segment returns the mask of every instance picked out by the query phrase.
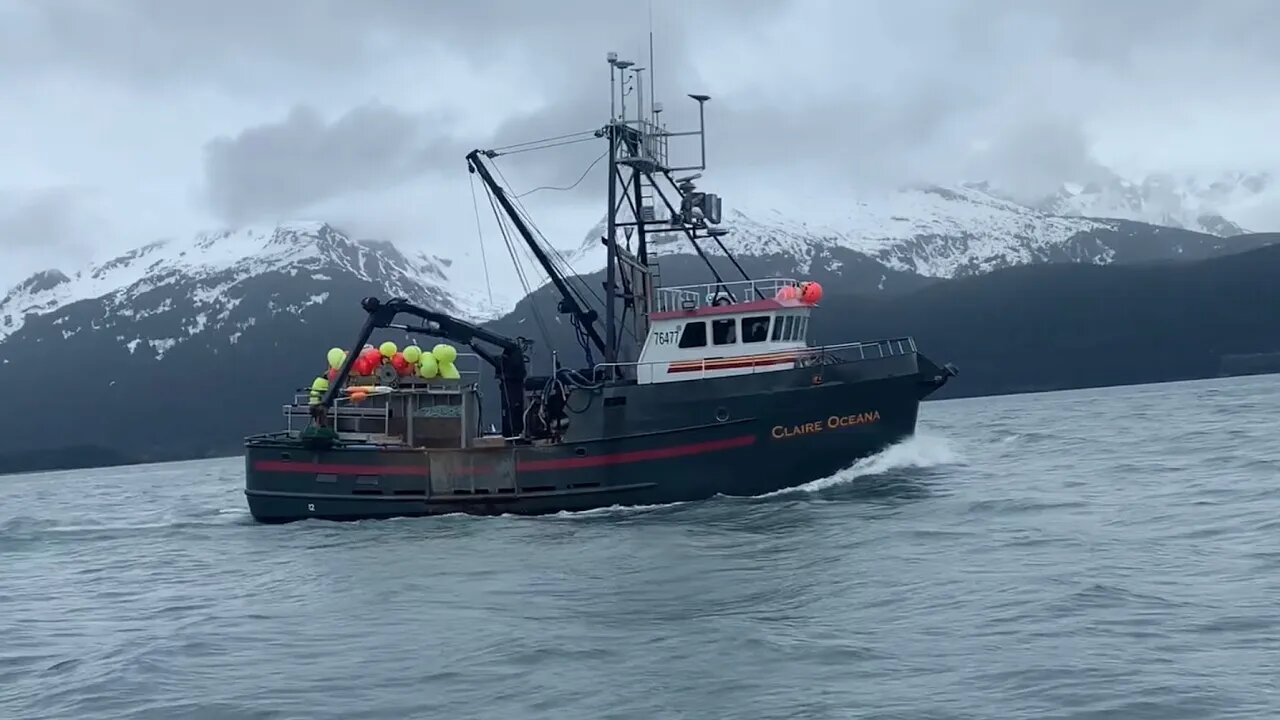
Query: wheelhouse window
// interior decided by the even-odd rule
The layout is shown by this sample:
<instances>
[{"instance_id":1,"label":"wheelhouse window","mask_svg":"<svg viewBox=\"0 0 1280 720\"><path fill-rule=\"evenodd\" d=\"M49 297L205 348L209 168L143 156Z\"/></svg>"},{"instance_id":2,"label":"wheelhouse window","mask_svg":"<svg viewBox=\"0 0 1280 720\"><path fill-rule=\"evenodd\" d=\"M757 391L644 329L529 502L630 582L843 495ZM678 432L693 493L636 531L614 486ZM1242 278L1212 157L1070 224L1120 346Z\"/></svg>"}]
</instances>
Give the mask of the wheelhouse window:
<instances>
[{"instance_id":1,"label":"wheelhouse window","mask_svg":"<svg viewBox=\"0 0 1280 720\"><path fill-rule=\"evenodd\" d=\"M769 330L770 316L760 316L746 317L741 319L742 329L742 343L757 343L766 341L769 336Z\"/></svg>"},{"instance_id":2,"label":"wheelhouse window","mask_svg":"<svg viewBox=\"0 0 1280 720\"><path fill-rule=\"evenodd\" d=\"M773 325L772 337L771 338L774 343L782 340L784 321L786 316L781 314L776 316Z\"/></svg>"},{"instance_id":3,"label":"wheelhouse window","mask_svg":"<svg viewBox=\"0 0 1280 720\"><path fill-rule=\"evenodd\" d=\"M797 318L797 325L796 340L803 341L806 339L808 317L802 315Z\"/></svg>"},{"instance_id":4,"label":"wheelhouse window","mask_svg":"<svg viewBox=\"0 0 1280 720\"><path fill-rule=\"evenodd\" d=\"M713 344L720 345L735 344L737 341L737 318L731 318L729 319L720 319L713 321L712 326Z\"/></svg>"},{"instance_id":5,"label":"wheelhouse window","mask_svg":"<svg viewBox=\"0 0 1280 720\"><path fill-rule=\"evenodd\" d=\"M795 316L788 313L783 320L783 325L782 340L789 342L794 339L795 321Z\"/></svg>"},{"instance_id":6,"label":"wheelhouse window","mask_svg":"<svg viewBox=\"0 0 1280 720\"><path fill-rule=\"evenodd\" d=\"M694 348L706 346L707 342L706 323L702 321L686 323L678 344L678 348Z\"/></svg>"}]
</instances>

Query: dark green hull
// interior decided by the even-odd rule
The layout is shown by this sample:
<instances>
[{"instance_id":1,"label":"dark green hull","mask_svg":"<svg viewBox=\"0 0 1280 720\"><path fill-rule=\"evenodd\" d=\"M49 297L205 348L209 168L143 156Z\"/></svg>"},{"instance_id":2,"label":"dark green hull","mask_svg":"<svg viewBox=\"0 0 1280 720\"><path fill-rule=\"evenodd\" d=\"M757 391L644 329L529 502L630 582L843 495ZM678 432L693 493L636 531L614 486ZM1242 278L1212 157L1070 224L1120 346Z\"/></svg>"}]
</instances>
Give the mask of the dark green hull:
<instances>
[{"instance_id":1,"label":"dark green hull","mask_svg":"<svg viewBox=\"0 0 1280 720\"><path fill-rule=\"evenodd\" d=\"M562 442L552 445L512 445L451 450L359 447L310 450L297 440L261 435L246 440L246 494L253 517L262 522L286 522L309 518L348 520L457 513L484 514L543 514L614 506L651 505L705 499L716 495L755 496L824 478L913 434L920 402L953 374L915 353L835 365L660 384L605 387L586 408L576 408Z\"/></svg>"}]
</instances>

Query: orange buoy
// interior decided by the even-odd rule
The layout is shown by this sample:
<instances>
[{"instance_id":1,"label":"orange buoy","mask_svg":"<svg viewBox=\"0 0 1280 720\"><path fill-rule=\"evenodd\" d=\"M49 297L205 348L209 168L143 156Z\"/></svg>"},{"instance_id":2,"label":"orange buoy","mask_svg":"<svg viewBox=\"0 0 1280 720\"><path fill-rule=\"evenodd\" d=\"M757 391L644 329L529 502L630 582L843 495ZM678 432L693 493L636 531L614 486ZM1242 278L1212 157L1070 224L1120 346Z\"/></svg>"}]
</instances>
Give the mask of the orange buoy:
<instances>
[{"instance_id":1,"label":"orange buoy","mask_svg":"<svg viewBox=\"0 0 1280 720\"><path fill-rule=\"evenodd\" d=\"M812 305L818 303L822 296L822 288L820 284L814 281L809 281L801 284L800 295L800 299L803 303Z\"/></svg>"},{"instance_id":2,"label":"orange buoy","mask_svg":"<svg viewBox=\"0 0 1280 720\"><path fill-rule=\"evenodd\" d=\"M777 292L775 298L780 301L791 300L797 299L798 294L797 287L790 285L783 285Z\"/></svg>"}]
</instances>

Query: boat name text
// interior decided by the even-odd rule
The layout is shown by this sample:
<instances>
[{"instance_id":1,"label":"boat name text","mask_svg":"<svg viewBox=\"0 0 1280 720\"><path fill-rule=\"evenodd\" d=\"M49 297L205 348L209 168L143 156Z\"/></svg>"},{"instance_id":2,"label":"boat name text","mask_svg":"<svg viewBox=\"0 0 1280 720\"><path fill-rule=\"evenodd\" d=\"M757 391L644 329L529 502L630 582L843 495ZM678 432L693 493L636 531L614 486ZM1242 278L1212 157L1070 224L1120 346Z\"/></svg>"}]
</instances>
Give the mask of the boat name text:
<instances>
[{"instance_id":1,"label":"boat name text","mask_svg":"<svg viewBox=\"0 0 1280 720\"><path fill-rule=\"evenodd\" d=\"M847 415L833 415L821 421L814 421L791 426L778 425L773 427L771 431L772 438L781 439L804 435L809 435L829 430L835 430L869 424L881 420L878 410Z\"/></svg>"}]
</instances>

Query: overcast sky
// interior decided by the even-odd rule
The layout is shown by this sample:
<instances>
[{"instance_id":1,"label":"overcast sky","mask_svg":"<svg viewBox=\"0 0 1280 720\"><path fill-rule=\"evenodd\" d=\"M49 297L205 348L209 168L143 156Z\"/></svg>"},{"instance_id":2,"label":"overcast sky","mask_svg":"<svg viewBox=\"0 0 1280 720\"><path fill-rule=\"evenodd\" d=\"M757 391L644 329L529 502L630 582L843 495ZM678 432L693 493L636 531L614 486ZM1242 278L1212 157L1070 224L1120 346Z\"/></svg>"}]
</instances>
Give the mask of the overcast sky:
<instances>
[{"instance_id":1,"label":"overcast sky","mask_svg":"<svg viewBox=\"0 0 1280 720\"><path fill-rule=\"evenodd\" d=\"M0 285L48 265L67 268L157 239L248 223L303 219L328 220L360 236L377 236L474 263L476 233L465 151L595 128L608 119L607 50L648 63L649 0L469 0L462 2L415 0L0 0L0 244ZM837 204L853 194L917 180L942 182L983 178L1032 192L1109 167L1123 175L1280 169L1280 4L1272 0L1044 0L652 0L657 89L672 120L689 119L687 92L707 92L710 170L704 181L736 206L785 205L797 197ZM539 191L524 200L552 241L575 247L603 210L600 165L574 192ZM515 189L570 185L604 147L591 143L498 160ZM489 235L490 262L501 262L503 249Z\"/></svg>"}]
</instances>

